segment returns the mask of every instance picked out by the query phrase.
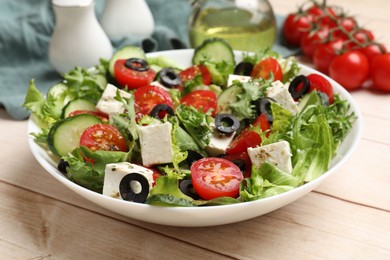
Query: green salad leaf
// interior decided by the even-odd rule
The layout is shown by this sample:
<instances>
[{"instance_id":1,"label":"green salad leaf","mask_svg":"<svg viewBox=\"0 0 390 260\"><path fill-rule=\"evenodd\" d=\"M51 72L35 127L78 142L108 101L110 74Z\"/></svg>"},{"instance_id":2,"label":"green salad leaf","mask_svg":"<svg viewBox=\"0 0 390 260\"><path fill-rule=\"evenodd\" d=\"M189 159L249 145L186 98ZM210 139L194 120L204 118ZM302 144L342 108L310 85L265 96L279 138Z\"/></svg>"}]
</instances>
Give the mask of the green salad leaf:
<instances>
[{"instance_id":1,"label":"green salad leaf","mask_svg":"<svg viewBox=\"0 0 390 260\"><path fill-rule=\"evenodd\" d=\"M67 168L67 177L72 181L86 188L97 192L102 193L104 181L105 168L106 164L112 163L123 162L128 160L128 154L124 152L114 151L105 151L99 150L94 152L90 150L84 146L80 146L82 147L77 148L71 153L67 155L62 157L69 165ZM84 157L86 157L93 160L94 163L88 162L84 162Z\"/></svg>"},{"instance_id":2,"label":"green salad leaf","mask_svg":"<svg viewBox=\"0 0 390 260\"><path fill-rule=\"evenodd\" d=\"M147 199L145 203L148 204L162 206L179 206L192 207L197 205L193 203L192 198L182 193L179 188L178 183L178 179L173 176L162 176L156 179L156 184L151 190Z\"/></svg>"},{"instance_id":3,"label":"green salad leaf","mask_svg":"<svg viewBox=\"0 0 390 260\"><path fill-rule=\"evenodd\" d=\"M250 178L246 178L241 184L240 189L240 194L242 201L248 201L257 200L261 198L264 198L285 192L293 189L299 185L299 182L297 178L290 174L282 171L273 165L265 161L260 167L252 166L252 174Z\"/></svg>"},{"instance_id":4,"label":"green salad leaf","mask_svg":"<svg viewBox=\"0 0 390 260\"><path fill-rule=\"evenodd\" d=\"M199 146L199 147L203 149L209 144L210 140L211 133L211 129L209 125L210 121L209 117L205 114L201 112L190 106L182 105L176 108L176 114L183 125L184 125L185 129L193 139Z\"/></svg>"}]
</instances>

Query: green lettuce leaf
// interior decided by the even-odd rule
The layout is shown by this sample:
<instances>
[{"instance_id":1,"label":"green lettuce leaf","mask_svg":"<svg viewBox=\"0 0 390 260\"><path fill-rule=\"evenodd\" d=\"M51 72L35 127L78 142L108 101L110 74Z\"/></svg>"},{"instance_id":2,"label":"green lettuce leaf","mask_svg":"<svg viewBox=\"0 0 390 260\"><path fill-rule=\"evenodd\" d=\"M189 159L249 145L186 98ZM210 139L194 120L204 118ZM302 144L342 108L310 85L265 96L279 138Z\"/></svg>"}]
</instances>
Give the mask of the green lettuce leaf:
<instances>
[{"instance_id":1,"label":"green lettuce leaf","mask_svg":"<svg viewBox=\"0 0 390 260\"><path fill-rule=\"evenodd\" d=\"M315 179L325 172L328 168L335 151L335 141L332 134L332 130L325 116L320 108L315 106L308 106L298 117L294 123L292 129L292 135L293 165L293 175L300 179L301 182L308 182Z\"/></svg>"},{"instance_id":2,"label":"green lettuce leaf","mask_svg":"<svg viewBox=\"0 0 390 260\"><path fill-rule=\"evenodd\" d=\"M77 148L68 155L63 157L64 160L69 163L69 167L67 167L67 177L72 181L86 188L97 192L102 193L104 181L105 168L106 164L110 163L114 163L127 161L128 154L124 152L112 151L99 151L93 152L86 147L82 146ZM84 162L83 156L94 160L94 164L88 162Z\"/></svg>"},{"instance_id":3,"label":"green lettuce leaf","mask_svg":"<svg viewBox=\"0 0 390 260\"><path fill-rule=\"evenodd\" d=\"M196 110L196 109L190 106L182 105L176 108L176 114L188 133L190 134L193 139L199 146L199 147L203 149L209 144L211 135L211 129L209 125L210 121L209 117L205 114Z\"/></svg>"},{"instance_id":4,"label":"green lettuce leaf","mask_svg":"<svg viewBox=\"0 0 390 260\"><path fill-rule=\"evenodd\" d=\"M180 191L178 183L179 178L172 176L162 176L156 179L156 184L151 190L147 199L145 203L148 204L160 206L184 206L191 207L197 205L193 203L193 199Z\"/></svg>"},{"instance_id":5,"label":"green lettuce leaf","mask_svg":"<svg viewBox=\"0 0 390 260\"><path fill-rule=\"evenodd\" d=\"M265 161L260 167L252 166L252 174L250 178L246 178L240 185L240 194L242 201L249 201L256 200L267 197L282 193L293 189L299 185L298 179L294 176L283 171L282 171L273 165Z\"/></svg>"}]
</instances>

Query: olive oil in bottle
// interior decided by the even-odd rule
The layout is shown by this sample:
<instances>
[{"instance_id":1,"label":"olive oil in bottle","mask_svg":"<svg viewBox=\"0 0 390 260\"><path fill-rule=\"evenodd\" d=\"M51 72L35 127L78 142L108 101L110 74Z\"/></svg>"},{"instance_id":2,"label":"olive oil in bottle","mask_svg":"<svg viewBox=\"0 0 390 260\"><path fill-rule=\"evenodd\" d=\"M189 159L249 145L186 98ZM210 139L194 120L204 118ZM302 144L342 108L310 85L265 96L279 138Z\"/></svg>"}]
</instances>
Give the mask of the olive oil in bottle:
<instances>
[{"instance_id":1,"label":"olive oil in bottle","mask_svg":"<svg viewBox=\"0 0 390 260\"><path fill-rule=\"evenodd\" d=\"M200 0L193 6L193 10L189 20L189 36L191 45L194 49L201 44L205 39L212 38L221 38L227 41L235 50L252 51L259 51L267 48L271 48L274 43L276 35L276 24L274 15L271 7L267 1L259 0L245 0L205 1Z\"/></svg>"}]
</instances>

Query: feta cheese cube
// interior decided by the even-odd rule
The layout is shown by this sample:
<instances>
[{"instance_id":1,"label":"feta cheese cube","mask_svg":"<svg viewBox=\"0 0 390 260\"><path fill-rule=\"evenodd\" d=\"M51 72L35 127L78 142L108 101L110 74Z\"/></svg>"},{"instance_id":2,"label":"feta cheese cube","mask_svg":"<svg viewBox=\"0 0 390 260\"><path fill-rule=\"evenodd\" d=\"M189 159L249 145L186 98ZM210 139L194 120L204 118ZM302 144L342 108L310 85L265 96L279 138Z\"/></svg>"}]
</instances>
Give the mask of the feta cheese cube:
<instances>
[{"instance_id":1,"label":"feta cheese cube","mask_svg":"<svg viewBox=\"0 0 390 260\"><path fill-rule=\"evenodd\" d=\"M124 104L121 102L115 99L117 91L119 90L119 92L120 96L126 98L130 98L131 94L123 90L118 89L118 88L111 84L107 84L107 85L101 97L96 106L97 109L102 112L108 114L117 114L124 113L125 111Z\"/></svg>"},{"instance_id":2,"label":"feta cheese cube","mask_svg":"<svg viewBox=\"0 0 390 260\"><path fill-rule=\"evenodd\" d=\"M142 161L144 166L149 166L157 164L168 163L172 162L173 152L171 135L172 129L171 123L167 122L162 124L154 124L146 126L137 126L138 133L140 141Z\"/></svg>"},{"instance_id":3,"label":"feta cheese cube","mask_svg":"<svg viewBox=\"0 0 390 260\"><path fill-rule=\"evenodd\" d=\"M291 152L289 143L283 140L278 142L266 145L253 148L248 148L248 154L253 165L258 166L265 162L275 165L279 169L288 173L292 173Z\"/></svg>"},{"instance_id":4,"label":"feta cheese cube","mask_svg":"<svg viewBox=\"0 0 390 260\"><path fill-rule=\"evenodd\" d=\"M140 174L145 176L148 181L149 185L149 192L152 187L154 181L153 178L153 171L144 167L134 164L127 162L121 162L119 163L115 163L107 164L105 170L104 183L103 190L103 194L110 197L122 199L119 188L120 183L123 178L124 177L129 174L136 173ZM137 182L129 184L133 187L132 188L135 193L139 193L141 190L141 185Z\"/></svg>"},{"instance_id":5,"label":"feta cheese cube","mask_svg":"<svg viewBox=\"0 0 390 260\"><path fill-rule=\"evenodd\" d=\"M299 112L299 108L297 102L295 102L290 93L288 90L288 86L279 81L272 82L272 86L267 89L267 91L266 96L271 98L273 99L283 107L288 110L294 115L298 113Z\"/></svg>"},{"instance_id":6,"label":"feta cheese cube","mask_svg":"<svg viewBox=\"0 0 390 260\"><path fill-rule=\"evenodd\" d=\"M248 82L251 78L250 76L246 76L240 75L229 74L227 84L228 87L232 85L234 80L240 81L238 82L244 83Z\"/></svg>"},{"instance_id":7,"label":"feta cheese cube","mask_svg":"<svg viewBox=\"0 0 390 260\"><path fill-rule=\"evenodd\" d=\"M213 124L212 126L211 124L212 133L211 135L209 144L207 145L205 149L208 154L212 156L217 156L225 153L229 145L232 141L234 138L235 132L231 134L223 134L218 131Z\"/></svg>"}]
</instances>

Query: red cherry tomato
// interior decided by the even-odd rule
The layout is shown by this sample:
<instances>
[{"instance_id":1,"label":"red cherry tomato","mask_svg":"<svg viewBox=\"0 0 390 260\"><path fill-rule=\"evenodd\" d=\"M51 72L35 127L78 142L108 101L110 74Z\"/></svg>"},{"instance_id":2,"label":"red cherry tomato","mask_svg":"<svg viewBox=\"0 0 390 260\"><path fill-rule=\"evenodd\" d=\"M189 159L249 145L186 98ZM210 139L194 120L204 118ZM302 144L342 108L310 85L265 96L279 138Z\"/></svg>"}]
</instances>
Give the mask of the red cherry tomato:
<instances>
[{"instance_id":1,"label":"red cherry tomato","mask_svg":"<svg viewBox=\"0 0 390 260\"><path fill-rule=\"evenodd\" d=\"M134 95L136 113L140 116L139 114L144 115L148 115L155 106L159 104L165 104L173 108L173 102L169 92L162 88L157 86L150 85L146 85L136 89Z\"/></svg>"},{"instance_id":2,"label":"red cherry tomato","mask_svg":"<svg viewBox=\"0 0 390 260\"><path fill-rule=\"evenodd\" d=\"M369 71L369 61L365 55L358 51L349 51L333 59L332 63L330 65L329 70L330 76L348 90L356 89L361 87L364 82L368 79Z\"/></svg>"},{"instance_id":3,"label":"red cherry tomato","mask_svg":"<svg viewBox=\"0 0 390 260\"><path fill-rule=\"evenodd\" d=\"M100 118L103 122L109 122L108 115L102 112L98 111L81 110L76 110L69 113L68 117L69 117L81 114L91 114L96 116Z\"/></svg>"},{"instance_id":4,"label":"red cherry tomato","mask_svg":"<svg viewBox=\"0 0 390 260\"><path fill-rule=\"evenodd\" d=\"M301 41L300 46L304 55L310 59L312 59L315 51L317 47L321 44L325 42L329 34L329 30L326 26L316 31L310 33L304 36Z\"/></svg>"},{"instance_id":5,"label":"red cherry tomato","mask_svg":"<svg viewBox=\"0 0 390 260\"><path fill-rule=\"evenodd\" d=\"M356 20L352 17L345 17L337 20L337 27L334 28L333 36L344 39L348 39L348 38L347 34L358 28L358 24Z\"/></svg>"},{"instance_id":6,"label":"red cherry tomato","mask_svg":"<svg viewBox=\"0 0 390 260\"><path fill-rule=\"evenodd\" d=\"M240 183L243 179L243 176L239 168L233 163L227 160L220 158L208 157L210 158L204 158L197 161L192 164L190 170L192 183L195 190L201 198L208 200L220 197L229 197L236 198L239 194Z\"/></svg>"},{"instance_id":7,"label":"red cherry tomato","mask_svg":"<svg viewBox=\"0 0 390 260\"><path fill-rule=\"evenodd\" d=\"M359 50L364 54L365 54L369 61L371 61L375 56L386 53L387 51L386 47L382 44L372 43Z\"/></svg>"},{"instance_id":8,"label":"red cherry tomato","mask_svg":"<svg viewBox=\"0 0 390 260\"><path fill-rule=\"evenodd\" d=\"M80 138L80 145L88 147L92 151L102 150L107 151L119 151L128 152L128 147L126 141L118 130L114 126L107 124L95 124L85 129Z\"/></svg>"},{"instance_id":9,"label":"red cherry tomato","mask_svg":"<svg viewBox=\"0 0 390 260\"><path fill-rule=\"evenodd\" d=\"M337 56L338 56L338 52L342 51L344 41L341 39L337 39L330 42L324 44L320 44L315 51L313 57L313 62L317 70L318 70L326 74L330 73L329 72L329 67L332 60Z\"/></svg>"},{"instance_id":10,"label":"red cherry tomato","mask_svg":"<svg viewBox=\"0 0 390 260\"><path fill-rule=\"evenodd\" d=\"M210 85L212 81L212 79L211 75L209 71L205 65L195 65L193 66L188 68L180 72L179 75L181 78L183 82L183 83L189 80L193 80L197 75L201 75L202 76L203 84L206 85Z\"/></svg>"},{"instance_id":11,"label":"red cherry tomato","mask_svg":"<svg viewBox=\"0 0 390 260\"><path fill-rule=\"evenodd\" d=\"M230 144L226 152L229 155L234 154L238 154L247 152L247 148L251 147L255 147L261 144L261 139L260 135L249 126L249 127L245 128ZM261 114L252 125L254 127L260 126L260 128L263 132L271 128L267 118L264 114Z\"/></svg>"},{"instance_id":12,"label":"red cherry tomato","mask_svg":"<svg viewBox=\"0 0 390 260\"><path fill-rule=\"evenodd\" d=\"M210 110L211 110L211 115L214 116L217 108L217 97L215 93L210 90L196 90L189 93L183 97L181 98L180 102L188 106L192 106L198 110L199 111L203 111L201 112L205 113Z\"/></svg>"},{"instance_id":13,"label":"red cherry tomato","mask_svg":"<svg viewBox=\"0 0 390 260\"><path fill-rule=\"evenodd\" d=\"M327 95L329 100L329 102L331 105L334 101L334 93L333 88L329 81L325 78L322 76L318 74L311 74L307 76L307 77L310 83L310 92L314 90L318 91L316 92L321 92Z\"/></svg>"},{"instance_id":14,"label":"red cherry tomato","mask_svg":"<svg viewBox=\"0 0 390 260\"><path fill-rule=\"evenodd\" d=\"M353 36L358 42L363 43L369 42L374 40L375 37L374 36L372 32L368 30L364 29L357 29L353 34Z\"/></svg>"},{"instance_id":15,"label":"red cherry tomato","mask_svg":"<svg viewBox=\"0 0 390 260\"><path fill-rule=\"evenodd\" d=\"M307 13L313 17L314 22L318 25L322 27L327 27L331 28L336 26L336 24L335 20L337 17L335 10L331 7L329 7L318 5L314 5L307 10Z\"/></svg>"},{"instance_id":16,"label":"red cherry tomato","mask_svg":"<svg viewBox=\"0 0 390 260\"><path fill-rule=\"evenodd\" d=\"M255 65L251 73L251 77L256 78L270 79L271 73L273 74L274 81L280 80L280 82L283 78L283 73L280 65L278 61L271 57L265 58L267 59L262 60Z\"/></svg>"},{"instance_id":17,"label":"red cherry tomato","mask_svg":"<svg viewBox=\"0 0 390 260\"><path fill-rule=\"evenodd\" d=\"M155 71L151 69L150 68L145 71L138 71L134 69L128 68L126 65L126 59L120 59L115 62L114 69L114 76L116 80L119 84L125 88L130 89L135 89L148 84L153 81L156 75Z\"/></svg>"},{"instance_id":18,"label":"red cherry tomato","mask_svg":"<svg viewBox=\"0 0 390 260\"><path fill-rule=\"evenodd\" d=\"M390 92L390 53L388 53L384 54L378 55L373 58L371 62L371 68L370 72L371 76L374 86L374 88L383 91Z\"/></svg>"},{"instance_id":19,"label":"red cherry tomato","mask_svg":"<svg viewBox=\"0 0 390 260\"><path fill-rule=\"evenodd\" d=\"M306 34L308 34L310 30L312 21L312 16L304 14L289 14L284 22L282 29L283 35L285 38L288 44L296 46L299 46L301 38Z\"/></svg>"}]
</instances>

